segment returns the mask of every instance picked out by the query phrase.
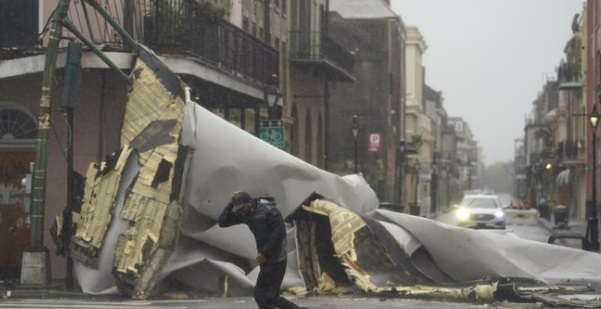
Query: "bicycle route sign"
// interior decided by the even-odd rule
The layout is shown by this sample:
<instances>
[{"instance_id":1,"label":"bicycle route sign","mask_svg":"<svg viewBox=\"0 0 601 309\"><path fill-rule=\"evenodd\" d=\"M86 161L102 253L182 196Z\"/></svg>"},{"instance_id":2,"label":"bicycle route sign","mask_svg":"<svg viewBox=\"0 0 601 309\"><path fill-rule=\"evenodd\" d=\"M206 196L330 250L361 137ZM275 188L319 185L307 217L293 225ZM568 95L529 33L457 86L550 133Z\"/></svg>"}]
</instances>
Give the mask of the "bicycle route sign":
<instances>
[{"instance_id":1,"label":"bicycle route sign","mask_svg":"<svg viewBox=\"0 0 601 309\"><path fill-rule=\"evenodd\" d=\"M285 144L284 133L284 128L279 121L278 123L267 123L262 125L259 129L259 135L260 139L276 147L280 148L284 148Z\"/></svg>"}]
</instances>

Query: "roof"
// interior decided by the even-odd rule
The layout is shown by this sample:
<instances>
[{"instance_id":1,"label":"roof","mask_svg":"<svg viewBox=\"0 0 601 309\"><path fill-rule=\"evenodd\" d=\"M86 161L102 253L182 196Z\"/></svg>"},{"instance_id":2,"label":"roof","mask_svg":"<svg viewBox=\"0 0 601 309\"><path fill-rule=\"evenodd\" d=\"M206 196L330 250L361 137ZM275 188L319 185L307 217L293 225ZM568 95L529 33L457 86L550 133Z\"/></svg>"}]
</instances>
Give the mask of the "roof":
<instances>
[{"instance_id":1,"label":"roof","mask_svg":"<svg viewBox=\"0 0 601 309\"><path fill-rule=\"evenodd\" d=\"M384 18L399 17L383 0L330 0L330 6L328 10L338 12L343 18L352 19L363 19Z\"/></svg>"},{"instance_id":2,"label":"roof","mask_svg":"<svg viewBox=\"0 0 601 309\"><path fill-rule=\"evenodd\" d=\"M464 198L483 198L498 199L498 196L494 194L467 194L469 195L464 195Z\"/></svg>"}]
</instances>

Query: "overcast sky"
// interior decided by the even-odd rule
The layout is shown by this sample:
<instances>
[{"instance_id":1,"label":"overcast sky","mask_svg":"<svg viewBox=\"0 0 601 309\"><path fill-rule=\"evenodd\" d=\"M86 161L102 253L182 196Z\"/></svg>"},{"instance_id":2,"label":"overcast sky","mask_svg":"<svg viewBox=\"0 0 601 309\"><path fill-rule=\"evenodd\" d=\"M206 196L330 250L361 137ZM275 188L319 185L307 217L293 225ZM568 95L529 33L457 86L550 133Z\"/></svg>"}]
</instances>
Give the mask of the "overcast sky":
<instances>
[{"instance_id":1,"label":"overcast sky","mask_svg":"<svg viewBox=\"0 0 601 309\"><path fill-rule=\"evenodd\" d=\"M543 86L546 76L556 76L555 69L564 57L563 49L572 35L571 25L574 15L582 13L584 0L391 0L392 9L400 16L406 25L414 25L418 27L428 46L422 61L426 69L426 82L430 87L443 92L444 104L449 116L461 117L468 122L479 145L483 147L487 164L514 159L514 139L524 137L525 118L531 114L532 103Z\"/></svg>"}]
</instances>

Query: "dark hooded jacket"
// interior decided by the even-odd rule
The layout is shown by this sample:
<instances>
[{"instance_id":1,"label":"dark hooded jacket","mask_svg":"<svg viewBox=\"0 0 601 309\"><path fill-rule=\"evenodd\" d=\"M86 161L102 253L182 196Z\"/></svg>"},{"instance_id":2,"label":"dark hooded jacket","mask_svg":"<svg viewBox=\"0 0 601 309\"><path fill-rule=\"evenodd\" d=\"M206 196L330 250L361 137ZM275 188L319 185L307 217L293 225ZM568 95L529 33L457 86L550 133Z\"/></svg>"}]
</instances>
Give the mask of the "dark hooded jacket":
<instances>
[{"instance_id":1,"label":"dark hooded jacket","mask_svg":"<svg viewBox=\"0 0 601 309\"><path fill-rule=\"evenodd\" d=\"M250 213L244 216L235 215L231 210L233 206L231 201L226 207L218 218L218 223L221 228L243 223L247 225L255 238L257 251L267 258L265 263L273 263L285 260L287 256L287 246L286 229L283 218L279 210L275 206L275 198L271 197L257 197L252 199L252 205Z\"/></svg>"}]
</instances>

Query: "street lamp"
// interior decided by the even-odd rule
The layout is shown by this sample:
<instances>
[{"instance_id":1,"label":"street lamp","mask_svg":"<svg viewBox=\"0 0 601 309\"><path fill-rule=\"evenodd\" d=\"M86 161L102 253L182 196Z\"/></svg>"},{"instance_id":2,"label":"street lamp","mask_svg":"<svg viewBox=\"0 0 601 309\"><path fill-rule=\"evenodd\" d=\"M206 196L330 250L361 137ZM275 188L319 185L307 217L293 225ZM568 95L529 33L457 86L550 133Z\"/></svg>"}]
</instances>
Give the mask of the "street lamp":
<instances>
[{"instance_id":1,"label":"street lamp","mask_svg":"<svg viewBox=\"0 0 601 309\"><path fill-rule=\"evenodd\" d=\"M358 120L357 115L353 115L353 121L351 129L351 132L354 138L354 166L355 164L354 171L356 175L358 172L358 136L360 132L360 128L358 124Z\"/></svg>"},{"instance_id":2,"label":"street lamp","mask_svg":"<svg viewBox=\"0 0 601 309\"><path fill-rule=\"evenodd\" d=\"M435 151L434 151L432 159L432 165L431 184L430 197L431 201L430 210L431 212L436 213L438 205L438 161L440 154L439 152Z\"/></svg>"},{"instance_id":3,"label":"street lamp","mask_svg":"<svg viewBox=\"0 0 601 309\"><path fill-rule=\"evenodd\" d=\"M268 85L265 90L265 99L267 103L268 107L268 120L280 120L282 116L283 103L282 102L282 96L279 88L275 85Z\"/></svg>"},{"instance_id":4,"label":"street lamp","mask_svg":"<svg viewBox=\"0 0 601 309\"><path fill-rule=\"evenodd\" d=\"M598 239L598 225L597 210L596 187L596 131L601 116L597 110L595 105L588 116L592 129L592 203L586 231L586 239L583 244L583 249L590 251L599 252L600 246Z\"/></svg>"},{"instance_id":5,"label":"street lamp","mask_svg":"<svg viewBox=\"0 0 601 309\"><path fill-rule=\"evenodd\" d=\"M403 138L399 138L399 153L397 158L398 165L399 185L397 190L398 196L397 200L398 200L401 207L405 207L404 202L406 198L404 193L404 188L405 166L406 142Z\"/></svg>"},{"instance_id":6,"label":"street lamp","mask_svg":"<svg viewBox=\"0 0 601 309\"><path fill-rule=\"evenodd\" d=\"M420 165L419 159L416 158L415 165L414 164L415 172L415 179L414 196L414 200L410 208L410 214L419 216L420 214L420 207L418 203L418 194L420 175L421 166Z\"/></svg>"}]
</instances>

